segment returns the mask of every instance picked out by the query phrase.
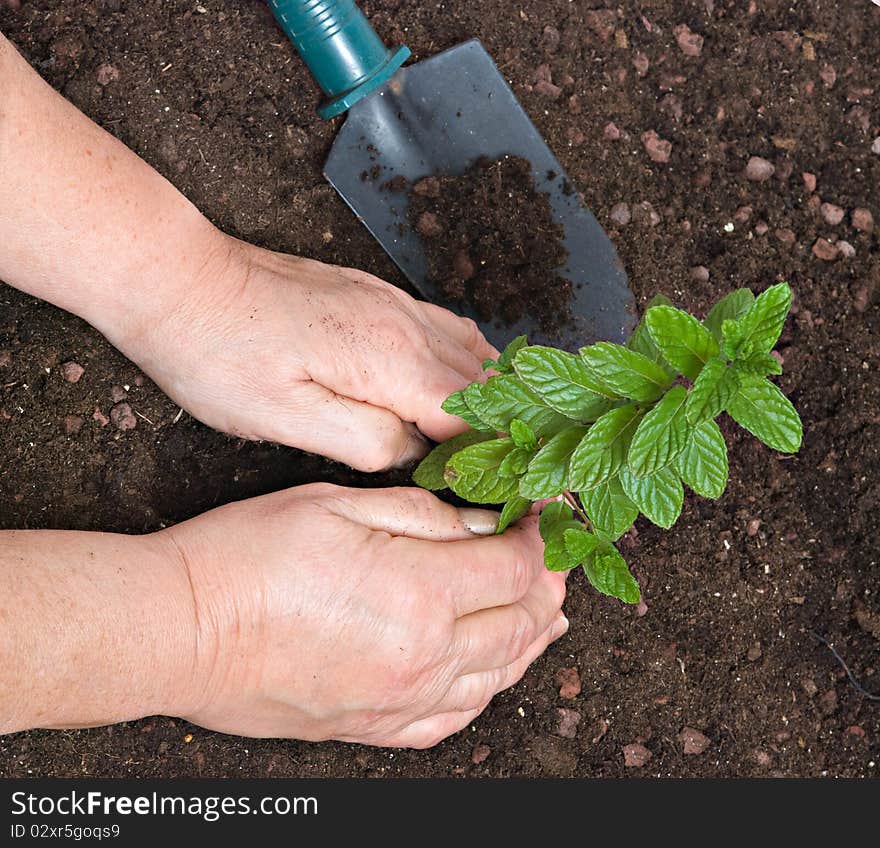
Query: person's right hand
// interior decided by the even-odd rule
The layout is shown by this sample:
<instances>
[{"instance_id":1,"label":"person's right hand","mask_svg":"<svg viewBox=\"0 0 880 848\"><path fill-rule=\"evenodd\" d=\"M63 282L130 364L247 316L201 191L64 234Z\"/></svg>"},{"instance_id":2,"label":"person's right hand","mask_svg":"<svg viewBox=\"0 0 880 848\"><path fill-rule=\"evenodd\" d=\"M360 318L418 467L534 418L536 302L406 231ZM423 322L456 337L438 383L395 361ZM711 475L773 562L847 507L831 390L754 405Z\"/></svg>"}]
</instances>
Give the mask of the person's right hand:
<instances>
[{"instance_id":1,"label":"person's right hand","mask_svg":"<svg viewBox=\"0 0 880 848\"><path fill-rule=\"evenodd\" d=\"M469 724L498 692L518 682L528 665L569 627L560 610L565 594L565 575L545 571L536 516L528 516L499 536L479 536L493 531L498 515L482 510L456 508L419 489L356 490L317 483L226 506L159 533L178 551L192 586L198 637L193 676L176 714L207 728L247 736L349 741L382 746L429 747Z\"/></svg>"}]
</instances>

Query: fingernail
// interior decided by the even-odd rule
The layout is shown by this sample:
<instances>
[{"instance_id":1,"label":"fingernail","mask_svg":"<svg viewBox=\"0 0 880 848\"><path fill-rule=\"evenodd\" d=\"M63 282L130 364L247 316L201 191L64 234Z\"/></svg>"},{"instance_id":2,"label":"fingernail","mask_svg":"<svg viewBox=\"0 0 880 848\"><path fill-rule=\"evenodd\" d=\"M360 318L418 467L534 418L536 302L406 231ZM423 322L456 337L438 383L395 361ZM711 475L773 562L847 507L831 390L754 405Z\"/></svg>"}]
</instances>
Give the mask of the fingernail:
<instances>
[{"instance_id":1,"label":"fingernail","mask_svg":"<svg viewBox=\"0 0 880 848\"><path fill-rule=\"evenodd\" d=\"M567 632L569 628L569 620L562 614L560 614L554 623L551 635L551 641L559 638Z\"/></svg>"},{"instance_id":2,"label":"fingernail","mask_svg":"<svg viewBox=\"0 0 880 848\"><path fill-rule=\"evenodd\" d=\"M470 532L475 535L486 536L494 534L497 530L500 517L498 513L488 510L469 508L460 508L458 512L463 525Z\"/></svg>"}]
</instances>

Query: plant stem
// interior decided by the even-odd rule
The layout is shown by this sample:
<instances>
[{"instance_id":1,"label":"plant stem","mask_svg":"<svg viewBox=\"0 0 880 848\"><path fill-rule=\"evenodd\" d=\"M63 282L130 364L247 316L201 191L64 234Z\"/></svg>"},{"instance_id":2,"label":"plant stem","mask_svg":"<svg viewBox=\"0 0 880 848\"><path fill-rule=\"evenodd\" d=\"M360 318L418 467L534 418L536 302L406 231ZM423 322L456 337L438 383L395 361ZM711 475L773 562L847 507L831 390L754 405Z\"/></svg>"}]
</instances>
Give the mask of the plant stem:
<instances>
[{"instance_id":1,"label":"plant stem","mask_svg":"<svg viewBox=\"0 0 880 848\"><path fill-rule=\"evenodd\" d=\"M581 519L588 527L592 528L592 525L588 517L580 505L575 495L570 490L564 490L563 495L566 501L578 515Z\"/></svg>"}]
</instances>

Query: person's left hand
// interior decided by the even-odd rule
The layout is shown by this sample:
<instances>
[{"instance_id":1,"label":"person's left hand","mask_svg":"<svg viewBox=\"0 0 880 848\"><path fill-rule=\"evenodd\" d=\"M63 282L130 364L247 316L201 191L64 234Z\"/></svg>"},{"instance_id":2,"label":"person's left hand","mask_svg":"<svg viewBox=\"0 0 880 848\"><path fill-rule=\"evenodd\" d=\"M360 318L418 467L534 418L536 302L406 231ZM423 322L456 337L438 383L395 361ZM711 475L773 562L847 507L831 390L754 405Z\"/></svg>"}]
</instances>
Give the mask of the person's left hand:
<instances>
[{"instance_id":1,"label":"person's left hand","mask_svg":"<svg viewBox=\"0 0 880 848\"><path fill-rule=\"evenodd\" d=\"M416 459L428 450L421 433L440 442L465 429L465 424L439 408L448 395L481 377L483 359L497 355L473 322L434 305L416 301L403 291L367 273L259 249L223 235L199 281L187 286L163 320L120 345L169 395L195 417L214 428L246 438L270 440L324 455L365 471L376 471Z\"/></svg>"}]
</instances>

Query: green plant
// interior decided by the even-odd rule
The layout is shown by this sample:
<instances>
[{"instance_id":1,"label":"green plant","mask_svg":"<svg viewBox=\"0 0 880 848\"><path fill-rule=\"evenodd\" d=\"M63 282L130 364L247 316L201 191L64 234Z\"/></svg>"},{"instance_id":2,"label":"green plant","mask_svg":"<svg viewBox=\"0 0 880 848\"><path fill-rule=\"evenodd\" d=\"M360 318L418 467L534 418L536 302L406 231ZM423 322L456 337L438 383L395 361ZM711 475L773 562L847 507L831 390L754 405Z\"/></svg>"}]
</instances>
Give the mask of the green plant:
<instances>
[{"instance_id":1,"label":"green plant","mask_svg":"<svg viewBox=\"0 0 880 848\"><path fill-rule=\"evenodd\" d=\"M513 341L496 360L486 360L484 368L498 373L449 396L442 409L465 420L473 428L437 446L416 469L414 482L430 490L449 488L462 499L481 504L503 504L498 533L527 513L535 501L557 499L545 506L539 519L547 569L560 571L582 566L591 584L599 591L633 604L640 600L640 589L615 544L641 513L658 526L669 529L679 517L684 497L683 483L701 496L718 499L727 486L728 470L727 446L715 420L723 411L774 451L796 453L802 440L802 423L792 404L767 377L783 371L772 354L791 304L791 290L785 282L769 287L757 299L749 289L737 289L717 303L702 322L658 295L625 346L602 342L581 349L579 355L548 347L528 346L524 336Z\"/></svg>"}]
</instances>

